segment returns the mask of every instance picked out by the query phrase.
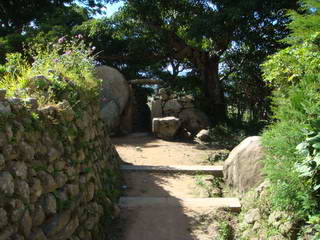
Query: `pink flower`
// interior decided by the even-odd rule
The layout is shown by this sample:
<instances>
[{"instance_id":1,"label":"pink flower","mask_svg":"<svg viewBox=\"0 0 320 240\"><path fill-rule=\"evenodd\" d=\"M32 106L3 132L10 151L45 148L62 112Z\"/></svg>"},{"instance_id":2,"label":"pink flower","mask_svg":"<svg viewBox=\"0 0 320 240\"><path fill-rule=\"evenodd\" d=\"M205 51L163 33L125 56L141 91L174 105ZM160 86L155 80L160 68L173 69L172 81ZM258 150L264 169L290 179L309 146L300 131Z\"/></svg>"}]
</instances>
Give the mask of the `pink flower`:
<instances>
[{"instance_id":1,"label":"pink flower","mask_svg":"<svg viewBox=\"0 0 320 240\"><path fill-rule=\"evenodd\" d=\"M61 44L66 40L65 37L62 37L58 39L58 43Z\"/></svg>"},{"instance_id":2,"label":"pink flower","mask_svg":"<svg viewBox=\"0 0 320 240\"><path fill-rule=\"evenodd\" d=\"M71 50L69 50L67 51L62 55L69 55L73 52Z\"/></svg>"},{"instance_id":3,"label":"pink flower","mask_svg":"<svg viewBox=\"0 0 320 240\"><path fill-rule=\"evenodd\" d=\"M75 36L75 38L82 39L83 37L83 35L81 34L79 34Z\"/></svg>"}]
</instances>

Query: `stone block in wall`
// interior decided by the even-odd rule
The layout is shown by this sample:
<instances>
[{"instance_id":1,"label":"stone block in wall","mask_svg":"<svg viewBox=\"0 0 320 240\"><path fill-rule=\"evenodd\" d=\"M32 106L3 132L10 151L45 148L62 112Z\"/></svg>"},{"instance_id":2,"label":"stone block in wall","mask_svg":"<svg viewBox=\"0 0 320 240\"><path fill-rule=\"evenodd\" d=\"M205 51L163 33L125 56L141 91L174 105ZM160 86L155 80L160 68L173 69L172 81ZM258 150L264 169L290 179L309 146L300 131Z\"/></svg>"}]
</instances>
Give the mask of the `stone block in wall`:
<instances>
[{"instance_id":1,"label":"stone block in wall","mask_svg":"<svg viewBox=\"0 0 320 240\"><path fill-rule=\"evenodd\" d=\"M156 99L151 102L151 119L158 118L159 118L163 117L162 102L160 99Z\"/></svg>"},{"instance_id":2,"label":"stone block in wall","mask_svg":"<svg viewBox=\"0 0 320 240\"><path fill-rule=\"evenodd\" d=\"M178 117L180 112L181 112L182 108L182 107L178 100L176 99L171 99L166 102L163 109L164 115L165 116L173 116Z\"/></svg>"}]
</instances>

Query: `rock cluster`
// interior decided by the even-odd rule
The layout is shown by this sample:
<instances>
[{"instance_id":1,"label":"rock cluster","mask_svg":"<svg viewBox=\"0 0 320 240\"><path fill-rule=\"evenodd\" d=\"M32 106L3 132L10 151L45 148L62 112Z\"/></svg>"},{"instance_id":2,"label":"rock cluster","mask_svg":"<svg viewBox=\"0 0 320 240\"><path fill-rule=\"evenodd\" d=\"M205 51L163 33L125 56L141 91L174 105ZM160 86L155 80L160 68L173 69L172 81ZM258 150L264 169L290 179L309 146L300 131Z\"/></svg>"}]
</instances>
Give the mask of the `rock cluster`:
<instances>
[{"instance_id":1,"label":"rock cluster","mask_svg":"<svg viewBox=\"0 0 320 240\"><path fill-rule=\"evenodd\" d=\"M193 103L194 100L192 96L186 95L188 96L178 97L173 94L170 94L168 90L162 87L151 103L151 119L158 119L152 122L158 124L160 121L165 122L169 121L161 118L172 117L179 120L178 122L172 118L171 119L170 127L172 125L175 130L178 125L180 127L180 131L176 131L170 130L169 132L175 134L170 136L166 133L158 132L154 132L156 136L164 135L168 138L173 138L179 133L184 136L196 135L200 130L208 128L210 125L210 121L206 114L198 109L196 109ZM153 130L161 130L167 128L158 128L153 126Z\"/></svg>"},{"instance_id":2,"label":"rock cluster","mask_svg":"<svg viewBox=\"0 0 320 240\"><path fill-rule=\"evenodd\" d=\"M99 106L94 102L86 104L79 109L73 109L67 101L39 108L36 99L6 98L6 90L0 90L0 239L24 239L41 240L68 239L77 240L104 239L107 230L105 226L105 218L113 218L112 213L116 207L112 200L116 196L112 195L119 166L119 157L111 143L103 123L100 121Z\"/></svg>"}]
</instances>

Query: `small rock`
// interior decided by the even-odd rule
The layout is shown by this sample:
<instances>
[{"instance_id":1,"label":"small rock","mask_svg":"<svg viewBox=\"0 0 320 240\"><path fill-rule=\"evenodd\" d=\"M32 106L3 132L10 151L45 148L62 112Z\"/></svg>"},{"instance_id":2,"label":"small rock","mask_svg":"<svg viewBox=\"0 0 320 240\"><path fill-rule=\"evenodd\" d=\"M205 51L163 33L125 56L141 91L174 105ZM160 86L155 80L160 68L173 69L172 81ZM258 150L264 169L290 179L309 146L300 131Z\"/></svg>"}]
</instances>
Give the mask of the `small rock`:
<instances>
[{"instance_id":1,"label":"small rock","mask_svg":"<svg viewBox=\"0 0 320 240\"><path fill-rule=\"evenodd\" d=\"M35 178L33 178L31 182L30 193L30 199L31 203L35 203L42 194L43 190L41 183L41 181L39 179Z\"/></svg>"},{"instance_id":2,"label":"small rock","mask_svg":"<svg viewBox=\"0 0 320 240\"><path fill-rule=\"evenodd\" d=\"M27 237L30 235L32 226L32 220L30 214L28 210L26 210L21 221L20 228L24 236Z\"/></svg>"},{"instance_id":3,"label":"small rock","mask_svg":"<svg viewBox=\"0 0 320 240\"><path fill-rule=\"evenodd\" d=\"M0 89L0 101L1 101L5 100L6 94L7 93L6 89Z\"/></svg>"},{"instance_id":4,"label":"small rock","mask_svg":"<svg viewBox=\"0 0 320 240\"><path fill-rule=\"evenodd\" d=\"M8 172L1 172L0 175L0 193L2 193L8 196L12 196L14 192L14 179L10 173Z\"/></svg>"},{"instance_id":5,"label":"small rock","mask_svg":"<svg viewBox=\"0 0 320 240\"><path fill-rule=\"evenodd\" d=\"M56 199L53 194L47 194L47 195L44 199L44 210L47 216L48 215L50 216L53 215L57 212L57 206Z\"/></svg>"},{"instance_id":6,"label":"small rock","mask_svg":"<svg viewBox=\"0 0 320 240\"><path fill-rule=\"evenodd\" d=\"M268 222L271 225L277 228L281 225L281 220L283 219L287 219L290 217L284 212L279 211L275 211L273 212L269 215Z\"/></svg>"},{"instance_id":7,"label":"small rock","mask_svg":"<svg viewBox=\"0 0 320 240\"><path fill-rule=\"evenodd\" d=\"M38 175L41 180L42 184L44 187L43 189L44 193L52 192L57 188L57 184L55 182L54 178L49 174L44 171L40 171L38 174Z\"/></svg>"},{"instance_id":8,"label":"small rock","mask_svg":"<svg viewBox=\"0 0 320 240\"><path fill-rule=\"evenodd\" d=\"M36 204L35 210L32 215L32 218L33 226L40 226L44 221L46 217L45 214L43 207L39 204L37 206Z\"/></svg>"},{"instance_id":9,"label":"small rock","mask_svg":"<svg viewBox=\"0 0 320 240\"><path fill-rule=\"evenodd\" d=\"M209 130L203 129L201 131L200 130L196 136L196 138L202 141L206 142L210 141L211 137L210 139L210 134Z\"/></svg>"},{"instance_id":10,"label":"small rock","mask_svg":"<svg viewBox=\"0 0 320 240\"><path fill-rule=\"evenodd\" d=\"M246 214L244 217L244 221L248 224L252 224L261 219L261 215L260 214L259 209L255 208L256 209L250 209Z\"/></svg>"},{"instance_id":11,"label":"small rock","mask_svg":"<svg viewBox=\"0 0 320 240\"><path fill-rule=\"evenodd\" d=\"M25 142L22 142L20 145L20 149L23 155L25 160L29 160L29 161L33 159L35 154L35 152L34 148L29 145Z\"/></svg>"},{"instance_id":12,"label":"small rock","mask_svg":"<svg viewBox=\"0 0 320 240\"><path fill-rule=\"evenodd\" d=\"M7 212L2 208L0 208L0 229L4 229L2 228L5 227L7 225L8 221Z\"/></svg>"},{"instance_id":13,"label":"small rock","mask_svg":"<svg viewBox=\"0 0 320 240\"><path fill-rule=\"evenodd\" d=\"M0 114L7 114L11 113L11 108L9 104L4 102L0 102Z\"/></svg>"},{"instance_id":14,"label":"small rock","mask_svg":"<svg viewBox=\"0 0 320 240\"><path fill-rule=\"evenodd\" d=\"M26 179L27 177L27 175L28 171L27 166L24 162L16 161L18 162L12 162L10 163L10 167L12 170L12 171L16 177L20 177L22 179ZM1 155L0 157L0 162L1 160Z\"/></svg>"},{"instance_id":15,"label":"small rock","mask_svg":"<svg viewBox=\"0 0 320 240\"><path fill-rule=\"evenodd\" d=\"M24 100L24 104L29 108L33 110L36 110L38 107L38 100L34 98L28 98Z\"/></svg>"},{"instance_id":16,"label":"small rock","mask_svg":"<svg viewBox=\"0 0 320 240\"><path fill-rule=\"evenodd\" d=\"M22 201L18 199L12 199L9 203L10 207L12 210L9 216L12 222L16 222L20 220L25 212L25 207Z\"/></svg>"},{"instance_id":17,"label":"small rock","mask_svg":"<svg viewBox=\"0 0 320 240\"><path fill-rule=\"evenodd\" d=\"M30 199L30 190L29 186L26 181L20 180L16 180L15 183L15 194L20 197L27 203L29 203Z\"/></svg>"},{"instance_id":18,"label":"small rock","mask_svg":"<svg viewBox=\"0 0 320 240\"><path fill-rule=\"evenodd\" d=\"M60 157L60 155L59 151L58 151L54 148L50 148L48 155L49 159L48 157L49 162L53 162L54 161Z\"/></svg>"},{"instance_id":19,"label":"small rock","mask_svg":"<svg viewBox=\"0 0 320 240\"><path fill-rule=\"evenodd\" d=\"M1 153L0 155L0 172L5 166L5 159L3 155Z\"/></svg>"},{"instance_id":20,"label":"small rock","mask_svg":"<svg viewBox=\"0 0 320 240\"><path fill-rule=\"evenodd\" d=\"M56 215L52 218L47 221L42 228L46 236L47 236L50 238L55 236L56 235L65 228L70 220L71 216L71 212L70 211L66 211L66 212Z\"/></svg>"},{"instance_id":21,"label":"small rock","mask_svg":"<svg viewBox=\"0 0 320 240\"><path fill-rule=\"evenodd\" d=\"M44 234L42 230L42 229L39 228L37 229L31 233L30 237L27 239L38 240L47 240L47 238Z\"/></svg>"}]
</instances>

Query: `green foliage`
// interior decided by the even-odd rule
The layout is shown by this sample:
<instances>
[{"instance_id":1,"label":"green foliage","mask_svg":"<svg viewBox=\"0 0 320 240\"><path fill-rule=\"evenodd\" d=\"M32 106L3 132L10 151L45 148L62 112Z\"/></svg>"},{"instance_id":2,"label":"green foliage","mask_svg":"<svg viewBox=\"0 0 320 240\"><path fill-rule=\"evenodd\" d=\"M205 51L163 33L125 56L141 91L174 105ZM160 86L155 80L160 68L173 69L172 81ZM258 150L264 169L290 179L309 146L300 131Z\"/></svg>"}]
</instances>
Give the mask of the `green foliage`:
<instances>
[{"instance_id":1,"label":"green foliage","mask_svg":"<svg viewBox=\"0 0 320 240\"><path fill-rule=\"evenodd\" d=\"M320 199L320 128L318 124L318 128L312 129L312 131L306 133L307 138L303 142L299 144L296 148L299 154L303 156L304 158L302 162L296 162L296 169L300 175L301 178L306 182L311 185L312 196L315 200ZM319 204L315 207L319 208Z\"/></svg>"},{"instance_id":2,"label":"green foliage","mask_svg":"<svg viewBox=\"0 0 320 240\"><path fill-rule=\"evenodd\" d=\"M320 18L318 0L303 1L305 16L294 12L289 13L293 21L289 25L293 33L285 40L292 45L272 56L263 66L265 80L274 87L273 98L273 109L275 122L263 133L263 144L266 149L265 171L272 184L270 194L271 203L273 208L292 211L305 220L318 213L319 209L319 173L318 153L319 141L320 98L319 89L320 84L319 63L320 52L319 35L316 29L311 27L306 30L306 26L310 26L310 21L316 25ZM305 34L299 34L305 28Z\"/></svg>"},{"instance_id":3,"label":"green foliage","mask_svg":"<svg viewBox=\"0 0 320 240\"><path fill-rule=\"evenodd\" d=\"M40 99L40 104L56 103L65 99L69 101L73 105L78 103L82 99L95 99L99 94L99 89L101 81L96 79L94 72L94 59L91 46L86 46L79 35L77 39L73 39L69 41L65 38L60 38L58 42L45 47L39 45L34 47L30 53L33 57L33 62L31 66L20 53L12 54L7 54L7 61L4 66L5 70L2 78L0 81L0 88L4 88L8 90L8 94L23 97L35 97Z\"/></svg>"}]
</instances>

